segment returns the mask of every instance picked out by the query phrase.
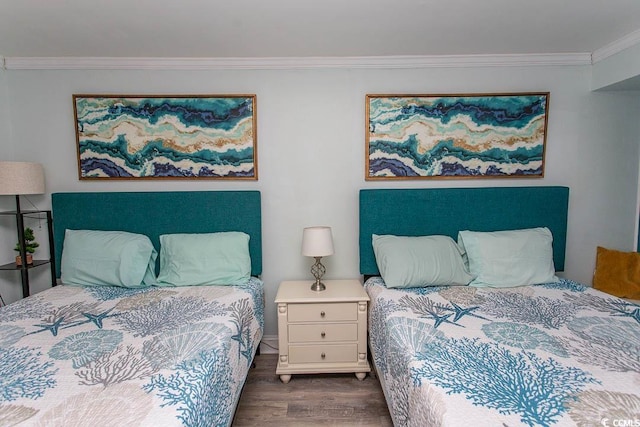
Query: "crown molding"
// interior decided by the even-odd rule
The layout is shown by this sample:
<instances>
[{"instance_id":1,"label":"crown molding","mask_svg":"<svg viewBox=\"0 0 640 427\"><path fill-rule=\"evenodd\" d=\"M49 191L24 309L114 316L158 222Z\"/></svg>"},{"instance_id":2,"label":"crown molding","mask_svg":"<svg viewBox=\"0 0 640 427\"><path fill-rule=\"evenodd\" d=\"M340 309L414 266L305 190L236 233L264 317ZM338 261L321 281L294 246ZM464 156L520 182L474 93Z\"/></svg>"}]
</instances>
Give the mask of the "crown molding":
<instances>
[{"instance_id":1,"label":"crown molding","mask_svg":"<svg viewBox=\"0 0 640 427\"><path fill-rule=\"evenodd\" d=\"M567 53L566 54L480 55L390 56L348 57L281 57L259 58L158 58L144 57L136 58L114 57L5 57L4 67L9 70L180 70L233 70L244 69L248 70L291 69L317 69L328 68L332 69L349 68L393 69L467 67L547 66L575 66L591 64L591 53Z\"/></svg>"},{"instance_id":2,"label":"crown molding","mask_svg":"<svg viewBox=\"0 0 640 427\"><path fill-rule=\"evenodd\" d=\"M640 30L637 30L603 47L596 50L592 53L592 62L596 63L605 59L628 48L636 45L640 43Z\"/></svg>"}]
</instances>

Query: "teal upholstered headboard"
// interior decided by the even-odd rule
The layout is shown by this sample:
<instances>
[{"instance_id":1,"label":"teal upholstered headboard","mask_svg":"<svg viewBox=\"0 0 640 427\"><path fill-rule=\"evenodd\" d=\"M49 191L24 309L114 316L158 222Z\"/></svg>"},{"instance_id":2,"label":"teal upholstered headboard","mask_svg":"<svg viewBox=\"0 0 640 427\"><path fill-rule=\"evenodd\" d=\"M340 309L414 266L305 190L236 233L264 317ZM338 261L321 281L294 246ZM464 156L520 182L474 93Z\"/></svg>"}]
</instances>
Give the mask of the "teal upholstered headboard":
<instances>
[{"instance_id":1,"label":"teal upholstered headboard","mask_svg":"<svg viewBox=\"0 0 640 427\"><path fill-rule=\"evenodd\" d=\"M242 231L250 235L249 247L252 266L252 275L257 276L261 274L262 267L261 214L261 196L259 191L191 191L186 192L95 192L57 193L52 194L52 208L57 278L60 277L60 265L65 229L113 230L133 232L147 235L159 252L159 236L163 234L180 233L203 233L227 231Z\"/></svg>"},{"instance_id":2,"label":"teal upholstered headboard","mask_svg":"<svg viewBox=\"0 0 640 427\"><path fill-rule=\"evenodd\" d=\"M360 272L364 275L379 275L371 240L373 234L388 234L409 236L426 235L449 235L456 241L459 230L486 231L508 230L548 226L553 235L553 245L554 265L559 272L564 270L569 189L565 187L533 187L446 188L442 189L364 189L360 191L359 232Z\"/></svg>"}]
</instances>

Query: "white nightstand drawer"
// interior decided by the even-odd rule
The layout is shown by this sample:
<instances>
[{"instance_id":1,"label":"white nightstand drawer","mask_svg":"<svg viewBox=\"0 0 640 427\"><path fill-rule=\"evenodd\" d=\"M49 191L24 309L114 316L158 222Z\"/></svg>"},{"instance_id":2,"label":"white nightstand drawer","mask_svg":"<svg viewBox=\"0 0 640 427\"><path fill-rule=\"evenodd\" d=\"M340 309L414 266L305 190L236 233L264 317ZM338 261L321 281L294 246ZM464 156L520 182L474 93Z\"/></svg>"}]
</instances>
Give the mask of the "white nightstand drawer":
<instances>
[{"instance_id":1,"label":"white nightstand drawer","mask_svg":"<svg viewBox=\"0 0 640 427\"><path fill-rule=\"evenodd\" d=\"M316 342L330 342L353 341L357 341L358 337L358 327L357 323L334 323L330 324L288 324L289 342L293 343Z\"/></svg>"},{"instance_id":2,"label":"white nightstand drawer","mask_svg":"<svg viewBox=\"0 0 640 427\"><path fill-rule=\"evenodd\" d=\"M293 345L289 346L289 363L295 364L298 363L334 363L357 362L357 343L352 344L336 345L311 345L307 346L299 345Z\"/></svg>"},{"instance_id":3,"label":"white nightstand drawer","mask_svg":"<svg viewBox=\"0 0 640 427\"><path fill-rule=\"evenodd\" d=\"M288 304L288 322L304 322L327 321L356 321L358 317L358 303L328 303L306 304L294 304Z\"/></svg>"}]
</instances>

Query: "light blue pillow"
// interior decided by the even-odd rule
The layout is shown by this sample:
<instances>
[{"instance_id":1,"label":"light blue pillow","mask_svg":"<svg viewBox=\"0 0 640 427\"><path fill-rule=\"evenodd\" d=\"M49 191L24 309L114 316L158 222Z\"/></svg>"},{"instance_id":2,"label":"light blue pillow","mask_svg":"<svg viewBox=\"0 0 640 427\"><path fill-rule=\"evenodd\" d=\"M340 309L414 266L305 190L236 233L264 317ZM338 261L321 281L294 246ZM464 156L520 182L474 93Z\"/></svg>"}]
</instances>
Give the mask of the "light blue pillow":
<instances>
[{"instance_id":1,"label":"light blue pillow","mask_svg":"<svg viewBox=\"0 0 640 427\"><path fill-rule=\"evenodd\" d=\"M403 288L433 286L460 285L467 285L474 277L468 273L462 257L462 252L454 240L450 237L437 235L411 237L407 236L377 235L373 234L372 242L377 264L386 286L390 288Z\"/></svg>"},{"instance_id":2,"label":"light blue pillow","mask_svg":"<svg viewBox=\"0 0 640 427\"><path fill-rule=\"evenodd\" d=\"M547 227L518 230L487 232L460 231L458 237L458 244L466 253L470 273L476 276L469 286L488 287L513 287L553 282L558 281L553 263L552 234Z\"/></svg>"},{"instance_id":3,"label":"light blue pillow","mask_svg":"<svg viewBox=\"0 0 640 427\"><path fill-rule=\"evenodd\" d=\"M119 231L75 230L66 229L61 258L61 280L64 284L73 285L99 286L103 285L133 288L155 285L155 262L158 254L149 238L145 235Z\"/></svg>"},{"instance_id":4,"label":"light blue pillow","mask_svg":"<svg viewBox=\"0 0 640 427\"><path fill-rule=\"evenodd\" d=\"M211 285L231 285L245 282L250 278L251 268L251 261L249 251L249 235L242 232L222 232L218 233L184 234L160 235L160 272L158 276L158 286L188 286Z\"/></svg>"}]
</instances>

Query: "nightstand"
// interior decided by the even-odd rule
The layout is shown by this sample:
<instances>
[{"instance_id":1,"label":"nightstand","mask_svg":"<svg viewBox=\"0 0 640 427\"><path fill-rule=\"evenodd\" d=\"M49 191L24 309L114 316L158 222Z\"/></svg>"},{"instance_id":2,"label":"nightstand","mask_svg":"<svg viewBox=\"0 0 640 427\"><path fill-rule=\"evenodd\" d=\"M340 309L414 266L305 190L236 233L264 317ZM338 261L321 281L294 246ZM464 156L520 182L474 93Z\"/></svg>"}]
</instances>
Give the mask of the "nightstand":
<instances>
[{"instance_id":1,"label":"nightstand","mask_svg":"<svg viewBox=\"0 0 640 427\"><path fill-rule=\"evenodd\" d=\"M277 305L278 315L279 357L276 372L284 383L289 382L292 374L335 373L354 373L361 381L371 369L367 359L367 309L369 298L360 281L355 280L323 280L327 290L317 292L310 289L313 280L293 281L285 281L280 284L275 301Z\"/></svg>"}]
</instances>

